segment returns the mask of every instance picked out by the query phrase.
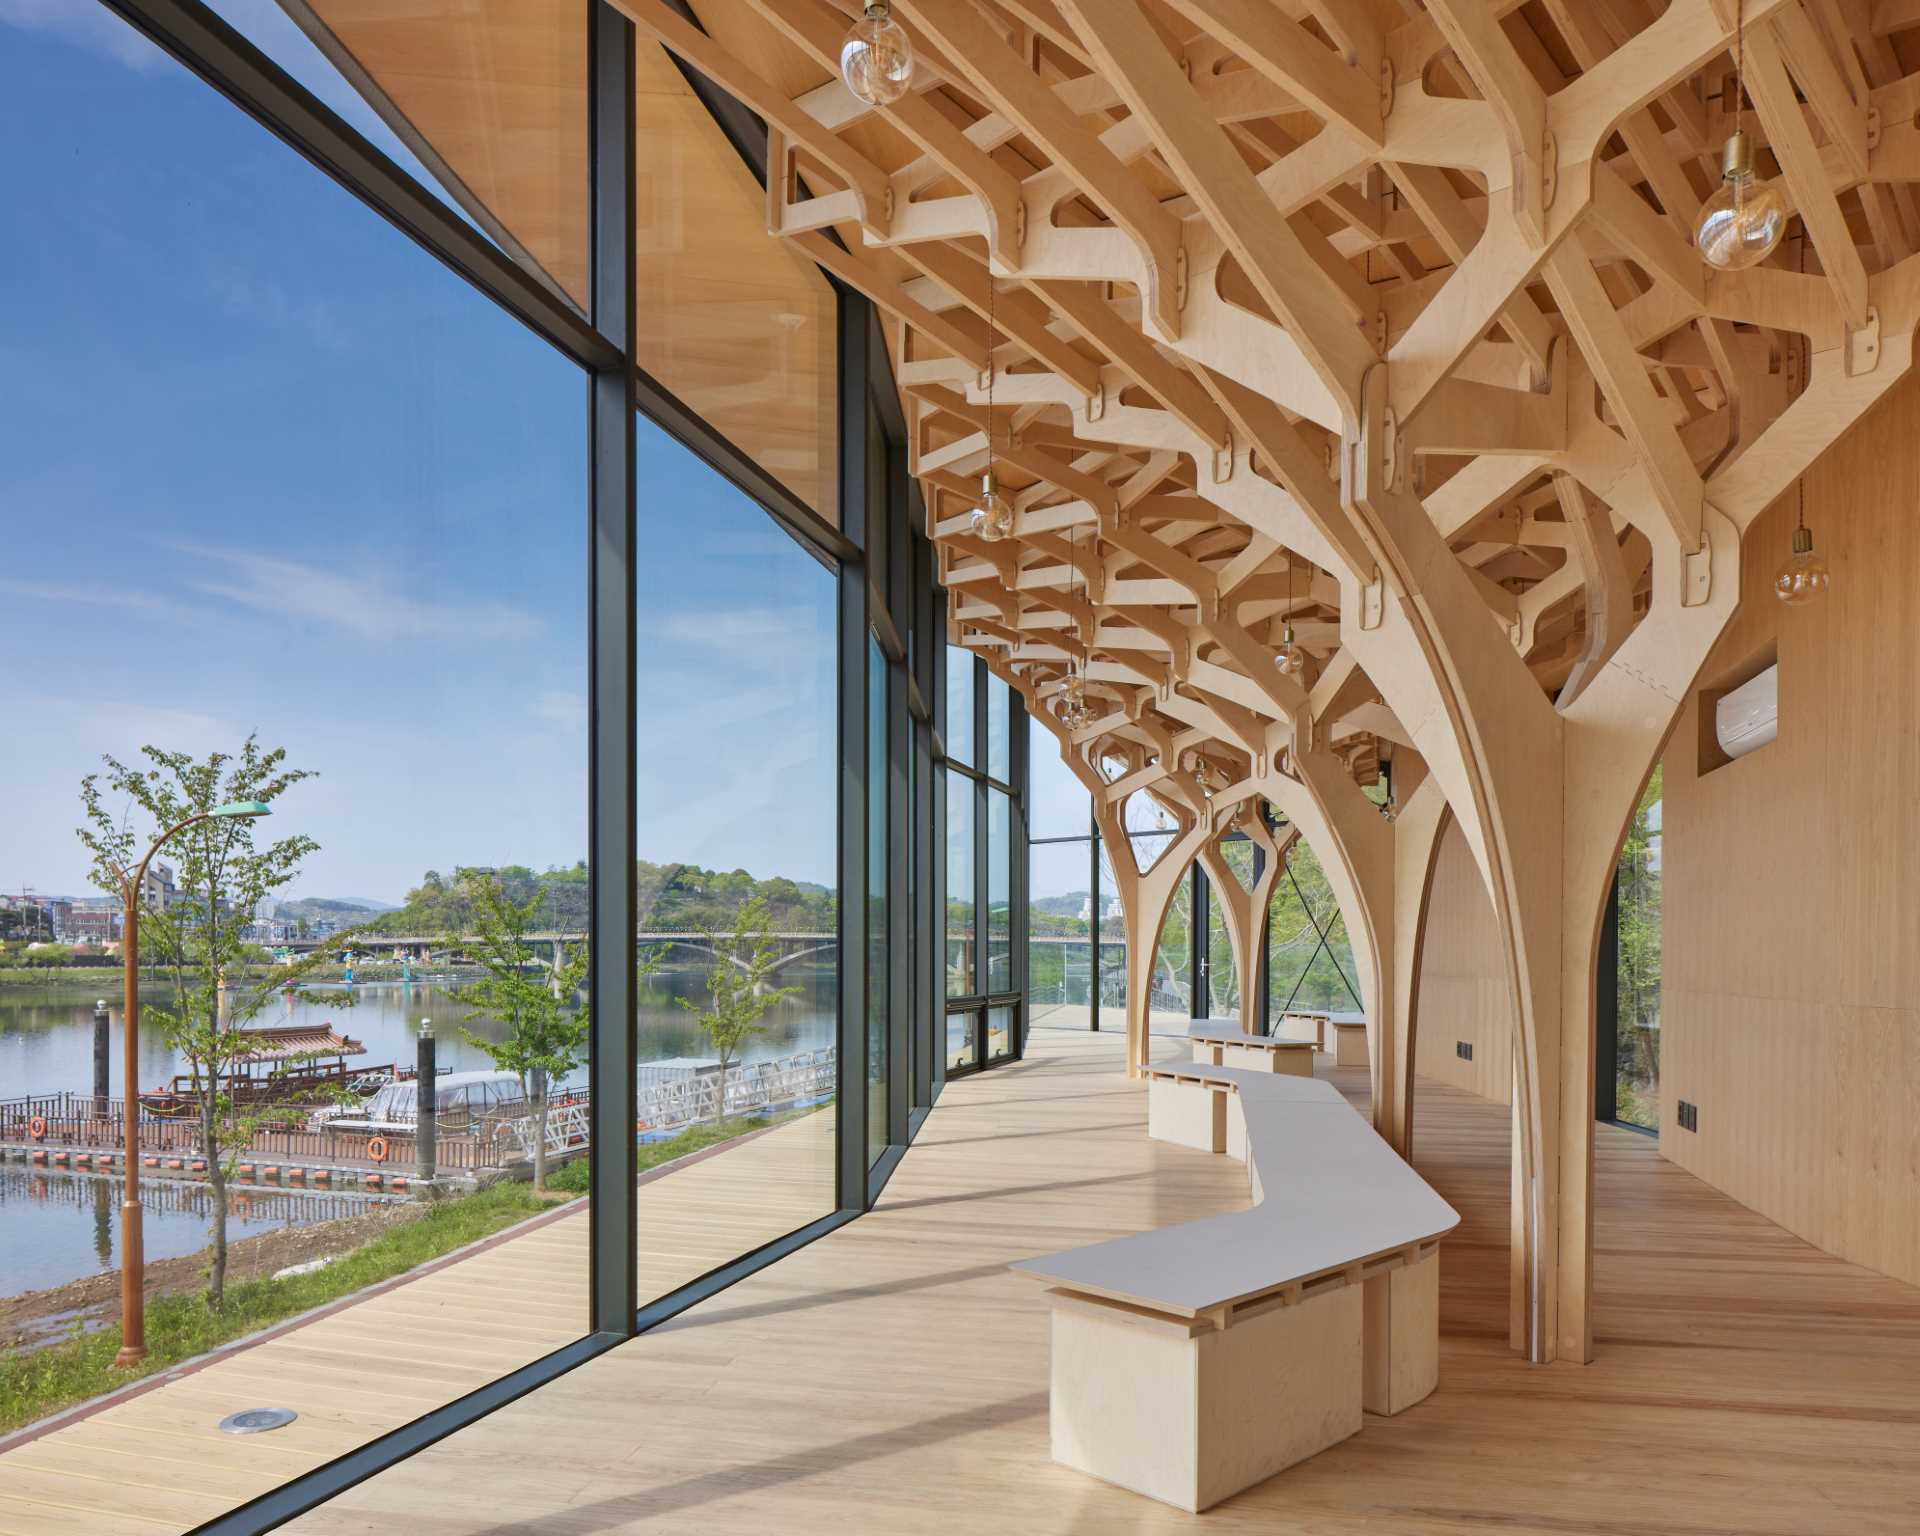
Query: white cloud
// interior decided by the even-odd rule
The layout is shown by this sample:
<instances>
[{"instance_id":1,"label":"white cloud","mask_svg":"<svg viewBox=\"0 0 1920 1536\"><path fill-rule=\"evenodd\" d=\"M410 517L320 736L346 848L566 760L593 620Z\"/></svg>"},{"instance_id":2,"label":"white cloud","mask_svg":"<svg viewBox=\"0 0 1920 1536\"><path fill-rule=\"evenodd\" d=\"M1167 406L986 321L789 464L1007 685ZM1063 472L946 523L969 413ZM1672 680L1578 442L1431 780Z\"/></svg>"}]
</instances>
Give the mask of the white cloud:
<instances>
[{"instance_id":1,"label":"white cloud","mask_svg":"<svg viewBox=\"0 0 1920 1536\"><path fill-rule=\"evenodd\" d=\"M0 578L0 593L27 601L42 602L77 608L83 614L106 616L131 610L166 614L175 617L184 617L190 611L167 599L151 593L136 590ZM81 614L71 614L69 620L77 619Z\"/></svg>"},{"instance_id":2,"label":"white cloud","mask_svg":"<svg viewBox=\"0 0 1920 1536\"><path fill-rule=\"evenodd\" d=\"M167 57L158 47L95 0L0 0L0 24L48 35L114 61L139 73L149 72L164 65Z\"/></svg>"},{"instance_id":3,"label":"white cloud","mask_svg":"<svg viewBox=\"0 0 1920 1536\"><path fill-rule=\"evenodd\" d=\"M303 620L331 627L371 642L458 641L467 645L531 642L543 627L537 616L506 604L433 601L400 592L377 570L318 566L287 558L187 545L181 551L218 568L189 581L193 589L287 620Z\"/></svg>"}]
</instances>

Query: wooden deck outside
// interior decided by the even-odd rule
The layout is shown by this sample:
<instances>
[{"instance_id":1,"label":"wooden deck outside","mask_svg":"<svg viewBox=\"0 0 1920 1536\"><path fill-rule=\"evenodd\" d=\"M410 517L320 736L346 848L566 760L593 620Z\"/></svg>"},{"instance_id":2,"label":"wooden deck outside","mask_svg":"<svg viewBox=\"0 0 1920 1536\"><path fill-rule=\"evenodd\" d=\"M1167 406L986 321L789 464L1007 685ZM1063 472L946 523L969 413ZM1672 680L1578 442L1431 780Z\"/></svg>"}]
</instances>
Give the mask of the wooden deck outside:
<instances>
[{"instance_id":1,"label":"wooden deck outside","mask_svg":"<svg viewBox=\"0 0 1920 1536\"><path fill-rule=\"evenodd\" d=\"M1417 1119L1417 1163L1467 1220L1443 1251L1442 1387L1432 1400L1197 1518L1056 1467L1048 1457L1046 1312L1040 1288L1005 1271L1007 1259L1241 1206L1247 1193L1237 1164L1145 1139L1143 1092L1119 1076L1119 1038L1037 1031L1028 1062L953 1083L892 1179L880 1210L289 1526L303 1536L560 1536L818 1533L1227 1531L1576 1533L1902 1533L1920 1527L1920 1291L1826 1257L1659 1159L1651 1143L1626 1131L1602 1131L1598 1190L1601 1321L1597 1364L1530 1367L1505 1348L1507 1125L1503 1109L1426 1083ZM1358 1072L1335 1077L1351 1095L1365 1089Z\"/></svg>"},{"instance_id":2,"label":"wooden deck outside","mask_svg":"<svg viewBox=\"0 0 1920 1536\"><path fill-rule=\"evenodd\" d=\"M0 1536L146 1536L183 1531L580 1337L587 1327L588 1233L583 1204L574 1211L200 1369L0 1455ZM660 1295L832 1208L834 1111L827 1109L647 1181L640 1189L642 1297ZM301 1415L296 1423L272 1434L237 1437L217 1433L217 1421L239 1408L289 1406Z\"/></svg>"}]
</instances>

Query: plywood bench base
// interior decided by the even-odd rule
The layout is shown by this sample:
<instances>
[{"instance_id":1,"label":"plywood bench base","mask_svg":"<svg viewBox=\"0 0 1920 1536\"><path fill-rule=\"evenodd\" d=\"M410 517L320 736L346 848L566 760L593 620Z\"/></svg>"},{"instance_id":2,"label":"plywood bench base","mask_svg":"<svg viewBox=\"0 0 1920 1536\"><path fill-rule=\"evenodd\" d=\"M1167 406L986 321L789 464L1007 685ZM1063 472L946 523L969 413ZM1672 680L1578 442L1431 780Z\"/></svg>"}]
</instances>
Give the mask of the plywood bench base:
<instances>
[{"instance_id":1,"label":"plywood bench base","mask_svg":"<svg viewBox=\"0 0 1920 1536\"><path fill-rule=\"evenodd\" d=\"M1148 1110L1148 1131L1150 1138L1213 1153L1228 1151L1227 1119L1230 1094L1208 1087L1205 1083L1163 1075L1152 1075L1149 1079Z\"/></svg>"},{"instance_id":2,"label":"plywood bench base","mask_svg":"<svg viewBox=\"0 0 1920 1536\"><path fill-rule=\"evenodd\" d=\"M1056 1292L1052 1312L1051 1455L1066 1466L1194 1513L1252 1486L1360 1431L1364 1287L1343 1286L1297 1304L1274 1308L1224 1330Z\"/></svg>"},{"instance_id":3,"label":"plywood bench base","mask_svg":"<svg viewBox=\"0 0 1920 1536\"><path fill-rule=\"evenodd\" d=\"M1422 1402L1438 1385L1439 1252L1437 1247L1424 1257L1373 1276L1364 1281L1365 1351L1364 1408L1374 1414L1393 1415Z\"/></svg>"},{"instance_id":4,"label":"plywood bench base","mask_svg":"<svg viewBox=\"0 0 1920 1536\"><path fill-rule=\"evenodd\" d=\"M1348 1023L1336 1021L1332 1026L1334 1033L1334 1065L1343 1068L1352 1067L1367 1068L1369 1059L1365 1024L1361 1023Z\"/></svg>"}]
</instances>

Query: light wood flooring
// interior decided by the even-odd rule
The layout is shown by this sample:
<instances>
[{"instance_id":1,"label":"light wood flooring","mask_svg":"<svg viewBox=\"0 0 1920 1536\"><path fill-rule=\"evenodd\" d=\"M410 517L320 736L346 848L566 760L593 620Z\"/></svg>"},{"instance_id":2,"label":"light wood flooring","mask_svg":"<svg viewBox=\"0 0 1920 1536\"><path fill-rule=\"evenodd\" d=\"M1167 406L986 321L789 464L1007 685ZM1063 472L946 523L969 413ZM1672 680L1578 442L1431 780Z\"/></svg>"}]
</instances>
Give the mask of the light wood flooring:
<instances>
[{"instance_id":1,"label":"light wood flooring","mask_svg":"<svg viewBox=\"0 0 1920 1536\"><path fill-rule=\"evenodd\" d=\"M0 1536L156 1536L183 1531L582 1336L588 1325L588 1226L583 1207L200 1369L0 1454ZM829 1108L649 1179L640 1186L641 1294L650 1300L832 1209L834 1112ZM217 1422L236 1409L289 1406L301 1417L272 1433L239 1437L217 1433Z\"/></svg>"},{"instance_id":2,"label":"light wood flooring","mask_svg":"<svg viewBox=\"0 0 1920 1536\"><path fill-rule=\"evenodd\" d=\"M1507 1127L1504 1109L1433 1083L1421 1086L1415 1162L1466 1218L1443 1252L1441 1389L1425 1403L1196 1518L1056 1467L1047 1455L1047 1318L1040 1287L1005 1271L1009 1259L1241 1206L1248 1197L1240 1164L1146 1140L1143 1093L1120 1077L1119 1037L1036 1030L1028 1061L951 1084L872 1214L294 1523L301 1536L589 1536L619 1532L730 1536L890 1533L1247 1531L1333 1533L1474 1532L1686 1536L1912 1533L1920 1529L1920 1291L1825 1256L1660 1159L1651 1141L1620 1130L1599 1132L1597 1363L1530 1368L1505 1347ZM1364 1075L1331 1072L1321 1069L1358 1099Z\"/></svg>"}]
</instances>

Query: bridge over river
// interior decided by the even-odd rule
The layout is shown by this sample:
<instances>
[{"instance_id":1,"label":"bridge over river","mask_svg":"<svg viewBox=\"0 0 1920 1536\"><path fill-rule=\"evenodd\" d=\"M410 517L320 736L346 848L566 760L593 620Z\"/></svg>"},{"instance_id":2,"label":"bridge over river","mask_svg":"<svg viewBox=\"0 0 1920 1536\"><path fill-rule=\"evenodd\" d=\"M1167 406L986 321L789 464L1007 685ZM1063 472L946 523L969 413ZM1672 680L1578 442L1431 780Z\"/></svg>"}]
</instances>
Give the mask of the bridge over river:
<instances>
[{"instance_id":1,"label":"bridge over river","mask_svg":"<svg viewBox=\"0 0 1920 1536\"><path fill-rule=\"evenodd\" d=\"M424 963L449 959L480 942L478 936L365 934L354 936L351 952L369 957L380 955ZM777 930L768 935L782 950L771 972L776 973L790 965L838 950L839 936L833 931ZM708 956L718 955L708 935L698 930L644 930L635 935L640 946ZM527 945L546 951L548 965L558 966L568 948L585 942L587 934L575 931L547 930L525 934ZM274 947L301 954L340 946L337 937L290 940ZM1031 945L1087 945L1089 937L1072 935L1032 935ZM746 965L736 956L728 956L744 970ZM972 935L948 934L949 941Z\"/></svg>"}]
</instances>

